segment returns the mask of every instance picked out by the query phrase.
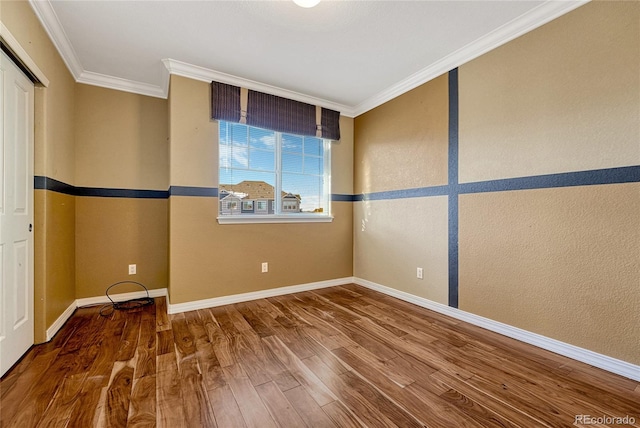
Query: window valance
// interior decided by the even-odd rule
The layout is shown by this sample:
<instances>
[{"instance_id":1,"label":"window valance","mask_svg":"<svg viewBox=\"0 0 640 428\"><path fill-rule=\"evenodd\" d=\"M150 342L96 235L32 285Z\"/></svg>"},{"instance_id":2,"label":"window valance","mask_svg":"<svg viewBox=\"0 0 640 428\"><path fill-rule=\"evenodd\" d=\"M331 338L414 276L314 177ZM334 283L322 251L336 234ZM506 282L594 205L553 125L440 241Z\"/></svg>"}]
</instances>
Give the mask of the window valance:
<instances>
[{"instance_id":1,"label":"window valance","mask_svg":"<svg viewBox=\"0 0 640 428\"><path fill-rule=\"evenodd\" d=\"M308 136L314 136L334 140L340 140L339 118L340 112L289 99L218 82L212 82L211 86L212 98L212 118L232 122L242 123L279 132Z\"/></svg>"}]
</instances>

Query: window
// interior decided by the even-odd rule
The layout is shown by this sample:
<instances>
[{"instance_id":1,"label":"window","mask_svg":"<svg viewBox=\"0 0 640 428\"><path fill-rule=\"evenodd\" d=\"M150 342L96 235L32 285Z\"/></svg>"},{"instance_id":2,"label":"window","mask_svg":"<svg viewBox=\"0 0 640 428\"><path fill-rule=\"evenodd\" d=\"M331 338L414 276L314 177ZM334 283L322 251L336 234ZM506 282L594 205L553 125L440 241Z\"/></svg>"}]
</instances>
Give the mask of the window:
<instances>
[{"instance_id":1,"label":"window","mask_svg":"<svg viewBox=\"0 0 640 428\"><path fill-rule=\"evenodd\" d=\"M268 208L267 207L268 201L264 200L260 200L262 201L257 201L256 206L256 212L259 213L266 213L268 212Z\"/></svg>"},{"instance_id":2,"label":"window","mask_svg":"<svg viewBox=\"0 0 640 428\"><path fill-rule=\"evenodd\" d=\"M245 222L315 221L330 221L330 141L315 137L306 137L267 130L243 124L219 121L219 195L226 195L242 202L242 210L230 209L221 198L218 220L222 223Z\"/></svg>"}]
</instances>

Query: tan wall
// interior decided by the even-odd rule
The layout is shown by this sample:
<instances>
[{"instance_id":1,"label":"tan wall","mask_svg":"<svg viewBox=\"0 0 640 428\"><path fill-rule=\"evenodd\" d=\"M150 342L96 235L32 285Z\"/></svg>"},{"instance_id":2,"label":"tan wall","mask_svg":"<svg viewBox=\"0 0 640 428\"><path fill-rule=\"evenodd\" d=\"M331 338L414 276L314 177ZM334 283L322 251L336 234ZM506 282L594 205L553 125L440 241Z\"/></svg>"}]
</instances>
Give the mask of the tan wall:
<instances>
[{"instance_id":1,"label":"tan wall","mask_svg":"<svg viewBox=\"0 0 640 428\"><path fill-rule=\"evenodd\" d=\"M75 136L77 144L76 155L76 186L87 187L129 189L168 190L168 100L82 84L78 84L76 89Z\"/></svg>"},{"instance_id":2,"label":"tan wall","mask_svg":"<svg viewBox=\"0 0 640 428\"><path fill-rule=\"evenodd\" d=\"M436 197L397 199L361 202L354 205L354 238L355 242L354 261L354 276L358 277L443 304L448 304L448 206L447 195ZM423 279L418 279L416 273L418 267L423 268Z\"/></svg>"},{"instance_id":3,"label":"tan wall","mask_svg":"<svg viewBox=\"0 0 640 428\"><path fill-rule=\"evenodd\" d=\"M169 101L170 167L170 186L217 187L218 183L217 163L218 153L217 141L218 129L217 122L210 120L210 87L206 83L177 76L171 76Z\"/></svg>"},{"instance_id":4,"label":"tan wall","mask_svg":"<svg viewBox=\"0 0 640 428\"><path fill-rule=\"evenodd\" d=\"M448 179L448 76L444 75L356 118L355 122L354 177L356 194L392 190L401 190L446 184ZM359 202L354 206L354 276L446 304L448 300L448 204L447 196ZM417 279L416 270L420 266L423 270L424 279Z\"/></svg>"},{"instance_id":5,"label":"tan wall","mask_svg":"<svg viewBox=\"0 0 640 428\"><path fill-rule=\"evenodd\" d=\"M21 1L2 1L0 18L22 47L50 81L48 88L35 88L35 175L46 176L74 185L75 167L73 119L74 103L74 80L27 2ZM75 249L73 243L75 215L74 198L46 191L37 191L35 197L35 297L35 341L40 342L45 340L46 330L74 300L75 264Z\"/></svg>"},{"instance_id":6,"label":"tan wall","mask_svg":"<svg viewBox=\"0 0 640 428\"><path fill-rule=\"evenodd\" d=\"M48 286L45 295L41 294L43 290L37 289L35 293L36 303L34 309L42 311L42 297L47 304L44 308L45 330L53 324L56 320L69 306L75 298L73 290L68 290L68 280L75 277L75 260L72 256L75 252L75 241L74 234L67 232L75 229L75 219L76 197L50 191L37 190L34 198L40 201L38 205L44 206L46 223L44 245L45 250L46 282ZM41 217L36 222L36 226L40 223ZM37 242L42 240L36 237ZM35 212L39 212L38 207Z\"/></svg>"},{"instance_id":7,"label":"tan wall","mask_svg":"<svg viewBox=\"0 0 640 428\"><path fill-rule=\"evenodd\" d=\"M640 291L638 287L640 280L640 183L463 195L460 200L460 308L467 311L640 365L640 343L637 339L640 325Z\"/></svg>"},{"instance_id":8,"label":"tan wall","mask_svg":"<svg viewBox=\"0 0 640 428\"><path fill-rule=\"evenodd\" d=\"M639 226L640 188L637 183L555 189L467 195L460 197L460 308L541 334L634 363L640 363L640 346L637 337L640 315L637 310L640 299L640 244ZM636 2L593 2L460 68L460 181L465 181L633 165L640 165L640 3Z\"/></svg>"},{"instance_id":9,"label":"tan wall","mask_svg":"<svg viewBox=\"0 0 640 428\"><path fill-rule=\"evenodd\" d=\"M637 45L640 38L639 2L613 1L588 4L461 67L459 71L460 127L459 167L460 182L466 182L633 165L640 164L640 129L638 125L640 88L640 50Z\"/></svg>"},{"instance_id":10,"label":"tan wall","mask_svg":"<svg viewBox=\"0 0 640 428\"><path fill-rule=\"evenodd\" d=\"M342 202L333 204L334 223L219 225L216 220L218 198L173 196L170 201L171 217L170 300L173 304L256 291L352 276L351 203ZM261 262L269 262L269 273L261 273Z\"/></svg>"},{"instance_id":11,"label":"tan wall","mask_svg":"<svg viewBox=\"0 0 640 428\"><path fill-rule=\"evenodd\" d=\"M331 207L335 218L332 223L219 225L216 220L218 198L173 196L170 198L169 231L170 276L169 285L171 303L179 303L352 276L352 204L348 202L334 202ZM209 187L217 187L218 130L216 122L209 120L210 105L209 84L180 77L172 76L169 101L170 127L171 185ZM341 118L342 140L332 146L332 180L334 193L352 193L352 169L349 161L353 148L352 119ZM260 273L260 262L269 262L269 273Z\"/></svg>"},{"instance_id":12,"label":"tan wall","mask_svg":"<svg viewBox=\"0 0 640 428\"><path fill-rule=\"evenodd\" d=\"M358 117L355 121L355 133L357 140L354 150L354 166L356 170L354 185L356 194L439 185L447 184L448 136L448 76L443 75Z\"/></svg>"},{"instance_id":13,"label":"tan wall","mask_svg":"<svg viewBox=\"0 0 640 428\"><path fill-rule=\"evenodd\" d=\"M148 289L167 288L168 240L168 200L162 199L87 197L76 197L76 297L81 298L102 296L109 285L121 281L134 281L143 283ZM140 287L123 285L111 290L111 294L133 291L141 291ZM128 264L137 264L137 275L128 275Z\"/></svg>"},{"instance_id":14,"label":"tan wall","mask_svg":"<svg viewBox=\"0 0 640 428\"><path fill-rule=\"evenodd\" d=\"M169 170L168 159L168 100L86 85L78 84L76 89L75 136L77 144L76 157L76 186L111 189L167 190ZM76 197L76 275L75 292L77 298L101 296L110 284L127 280L141 282L149 289L166 288L168 271L168 201L162 199L92 197ZM140 290L139 287L119 286L109 292L116 293ZM137 264L137 275L128 275L128 264Z\"/></svg>"},{"instance_id":15,"label":"tan wall","mask_svg":"<svg viewBox=\"0 0 640 428\"><path fill-rule=\"evenodd\" d=\"M640 363L640 345L637 340L640 298L640 184L634 183L470 194L459 195L459 308L473 313L636 364ZM595 2L586 5L459 68L459 181L466 182L636 165L640 162L640 2ZM446 196L358 202L354 209L354 275L442 303L446 296L447 211ZM427 96L429 85L441 85L439 92L446 91L446 79L439 78L374 110L355 119L355 193L446 184L446 155L447 97ZM441 119L406 125L406 118L420 109L440 112ZM441 136L437 139L418 137L412 145L406 135L419 136L427 130ZM414 277L418 263L426 265L424 284ZM428 170L438 178L427 178Z\"/></svg>"}]
</instances>

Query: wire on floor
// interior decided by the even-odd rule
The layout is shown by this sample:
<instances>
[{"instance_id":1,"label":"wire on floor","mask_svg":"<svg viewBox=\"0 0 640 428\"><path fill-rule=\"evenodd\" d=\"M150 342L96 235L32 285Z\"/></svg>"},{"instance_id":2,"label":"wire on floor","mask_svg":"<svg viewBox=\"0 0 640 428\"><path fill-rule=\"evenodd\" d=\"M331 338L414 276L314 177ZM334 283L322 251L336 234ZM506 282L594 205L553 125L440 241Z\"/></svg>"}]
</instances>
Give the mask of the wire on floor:
<instances>
[{"instance_id":1,"label":"wire on floor","mask_svg":"<svg viewBox=\"0 0 640 428\"><path fill-rule=\"evenodd\" d=\"M141 283L134 281L121 281L110 285L105 292L106 296L111 303L102 306L99 311L100 315L106 317L112 314L116 310L126 311L135 309L154 304L154 299L149 295L149 291L146 286ZM136 298L118 302L113 300L109 294L109 291L115 286L128 283L137 285L143 288L146 293L146 297ZM97 306L98 305L86 305L82 308Z\"/></svg>"}]
</instances>

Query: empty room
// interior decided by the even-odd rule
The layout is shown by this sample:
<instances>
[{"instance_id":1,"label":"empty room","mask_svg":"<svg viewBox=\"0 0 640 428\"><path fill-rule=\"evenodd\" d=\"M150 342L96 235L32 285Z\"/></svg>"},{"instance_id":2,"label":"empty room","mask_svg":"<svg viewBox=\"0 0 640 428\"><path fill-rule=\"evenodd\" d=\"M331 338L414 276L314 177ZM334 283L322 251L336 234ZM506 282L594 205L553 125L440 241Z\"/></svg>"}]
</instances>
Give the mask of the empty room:
<instances>
[{"instance_id":1,"label":"empty room","mask_svg":"<svg viewBox=\"0 0 640 428\"><path fill-rule=\"evenodd\" d=\"M0 427L285 427L640 427L640 2L609 0L458 0L428 1L320 0L138 1L0 0L0 143Z\"/></svg>"}]
</instances>

